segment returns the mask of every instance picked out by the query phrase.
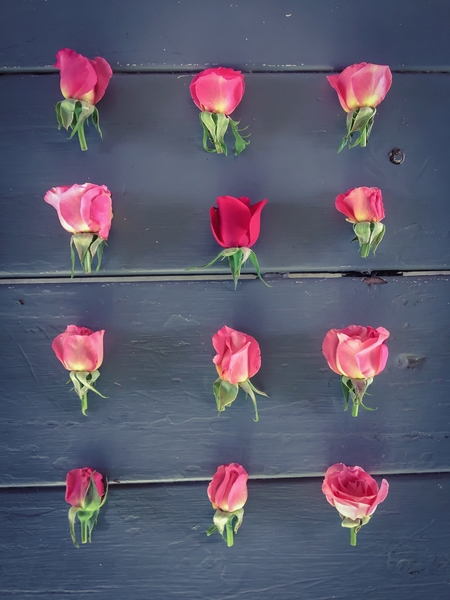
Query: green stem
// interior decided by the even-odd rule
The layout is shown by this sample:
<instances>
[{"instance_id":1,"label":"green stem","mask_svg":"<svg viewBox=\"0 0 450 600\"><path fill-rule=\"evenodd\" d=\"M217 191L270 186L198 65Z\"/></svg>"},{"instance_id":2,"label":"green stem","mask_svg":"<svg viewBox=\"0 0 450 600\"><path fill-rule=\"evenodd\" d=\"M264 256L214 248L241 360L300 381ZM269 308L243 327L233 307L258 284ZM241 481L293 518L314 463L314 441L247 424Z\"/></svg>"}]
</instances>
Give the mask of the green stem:
<instances>
[{"instance_id":1,"label":"green stem","mask_svg":"<svg viewBox=\"0 0 450 600\"><path fill-rule=\"evenodd\" d=\"M358 415L359 405L356 399L354 399L352 405L352 415L353 417L357 417Z\"/></svg>"},{"instance_id":2,"label":"green stem","mask_svg":"<svg viewBox=\"0 0 450 600\"><path fill-rule=\"evenodd\" d=\"M356 546L357 540L357 536L356 527L350 529L350 542L351 546Z\"/></svg>"},{"instance_id":3,"label":"green stem","mask_svg":"<svg viewBox=\"0 0 450 600\"><path fill-rule=\"evenodd\" d=\"M87 393L86 391L81 397L81 406L82 414L87 417L86 412L87 408L88 410Z\"/></svg>"},{"instance_id":4,"label":"green stem","mask_svg":"<svg viewBox=\"0 0 450 600\"><path fill-rule=\"evenodd\" d=\"M227 522L226 527L226 536L227 546L229 547L233 546L233 535L232 518Z\"/></svg>"},{"instance_id":5,"label":"green stem","mask_svg":"<svg viewBox=\"0 0 450 600\"><path fill-rule=\"evenodd\" d=\"M367 258L370 252L370 244L368 243L366 243L361 245L361 257L366 258Z\"/></svg>"},{"instance_id":6,"label":"green stem","mask_svg":"<svg viewBox=\"0 0 450 600\"><path fill-rule=\"evenodd\" d=\"M77 134L78 132L78 136L80 145L82 151L86 151L88 149L85 137L84 128L84 122L79 128Z\"/></svg>"},{"instance_id":7,"label":"green stem","mask_svg":"<svg viewBox=\"0 0 450 600\"><path fill-rule=\"evenodd\" d=\"M86 544L88 541L88 531L87 522L83 519L84 520L80 520L81 528L81 540L82 544Z\"/></svg>"}]
</instances>

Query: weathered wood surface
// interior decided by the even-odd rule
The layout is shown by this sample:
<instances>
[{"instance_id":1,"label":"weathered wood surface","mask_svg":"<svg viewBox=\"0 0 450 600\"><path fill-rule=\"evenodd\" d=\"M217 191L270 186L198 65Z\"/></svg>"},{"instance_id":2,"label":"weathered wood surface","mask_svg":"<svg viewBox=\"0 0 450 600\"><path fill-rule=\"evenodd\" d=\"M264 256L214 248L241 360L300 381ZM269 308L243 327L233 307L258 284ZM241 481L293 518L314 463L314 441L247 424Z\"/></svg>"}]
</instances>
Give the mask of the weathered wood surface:
<instances>
[{"instance_id":1,"label":"weathered wood surface","mask_svg":"<svg viewBox=\"0 0 450 600\"><path fill-rule=\"evenodd\" d=\"M313 2L290 0L243 0L237 1L205 0L77 0L75 12L71 0L2 0L3 27L0 60L2 68L26 68L33 69L53 66L55 53L61 48L70 47L88 56L102 55L117 69L187 70L198 69L217 64L245 69L290 70L342 68L352 63L364 61L390 65L394 69L429 69L448 70L450 45L448 34L450 6L447 0L420 1L400 0L320 0Z\"/></svg>"},{"instance_id":2,"label":"weathered wood surface","mask_svg":"<svg viewBox=\"0 0 450 600\"><path fill-rule=\"evenodd\" d=\"M93 534L93 543L76 550L70 541L63 488L1 491L0 502L2 576L0 586L1 597L25 600L39 598L67 599L89 597L101 600L126 598L130 600L182 598L188 600L210 599L227 600L295 600L302 598L352 600L390 600L395 598L447 600L449 596L450 566L448 547L450 488L449 475L436 474L420 476L388 476L390 490L385 502L380 505L369 524L360 531L356 548L349 546L349 532L341 527L337 511L328 504L321 492L321 480L295 481L250 481L244 521L231 549L216 534L208 539L205 532L212 522L213 511L206 495L206 483L174 485L113 486Z\"/></svg>"},{"instance_id":3,"label":"weathered wood surface","mask_svg":"<svg viewBox=\"0 0 450 600\"><path fill-rule=\"evenodd\" d=\"M435 107L443 106L450 95L450 78L437 74L396 75L389 95L381 106L368 147L335 153L344 131L345 115L323 74L259 74L247 76L247 92L237 114L252 132L251 144L240 157L209 155L201 148L201 125L188 91L190 76L138 74L114 76L100 107L104 142L91 127L87 132L89 151L81 153L77 140L68 141L65 131L57 131L53 106L60 97L58 75L2 76L0 84L4 114L9 115L0 125L0 152L2 156L2 201L0 273L3 277L70 274L69 234L61 228L55 210L43 201L44 193L53 186L89 182L108 185L113 194L114 219L108 248L105 252L101 275L183 273L186 268L207 263L220 251L210 231L209 210L219 195L248 196L255 202L267 197L269 201L263 212L261 236L255 248L264 272L278 272L448 269L450 216L447 205L450 182L447 147L450 118L448 111L429 110L431 97ZM334 207L335 195L359 185L378 186L384 193L387 232L375 258L361 259L356 244L351 244L352 227ZM403 149L407 160L399 166L389 162L389 152L396 147ZM226 263L217 263L206 272L229 272Z\"/></svg>"},{"instance_id":4,"label":"weathered wood surface","mask_svg":"<svg viewBox=\"0 0 450 600\"><path fill-rule=\"evenodd\" d=\"M110 476L124 481L210 478L219 463L234 461L246 463L254 476L302 476L323 473L331 462L363 462L374 472L446 471L450 466L450 429L448 385L449 344L448 277L386 278L388 284L368 286L359 279L337 279L273 280L271 290L258 281L242 281L236 293L231 282L202 282L81 283L0 286L2 332L1 361L4 371L0 424L2 485L53 483L62 480L74 463L98 463ZM321 352L322 339L329 328L346 326L352 323L385 327L392 333L388 343L390 355L386 370L376 378L366 402L379 410L372 414L363 410L357 419L345 412L339 377L329 369ZM253 423L253 405L243 394L218 418L211 386L216 377L210 336L225 324L255 336L262 347L262 367L253 382L271 397L259 399L260 423ZM108 399L90 394L88 418L81 415L78 397L65 384L69 376L52 352L51 341L70 324L105 330L105 357L98 388Z\"/></svg>"}]
</instances>

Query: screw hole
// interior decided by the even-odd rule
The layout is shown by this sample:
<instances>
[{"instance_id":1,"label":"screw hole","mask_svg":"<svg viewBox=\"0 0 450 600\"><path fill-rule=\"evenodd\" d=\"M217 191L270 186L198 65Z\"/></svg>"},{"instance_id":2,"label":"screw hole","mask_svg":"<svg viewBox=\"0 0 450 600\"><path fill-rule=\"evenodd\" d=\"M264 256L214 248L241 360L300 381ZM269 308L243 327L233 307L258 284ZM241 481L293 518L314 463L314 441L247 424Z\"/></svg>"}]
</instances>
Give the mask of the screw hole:
<instances>
[{"instance_id":1,"label":"screw hole","mask_svg":"<svg viewBox=\"0 0 450 600\"><path fill-rule=\"evenodd\" d=\"M405 155L404 153L401 149L395 148L389 152L389 159L392 164L398 165L403 163L405 159Z\"/></svg>"}]
</instances>

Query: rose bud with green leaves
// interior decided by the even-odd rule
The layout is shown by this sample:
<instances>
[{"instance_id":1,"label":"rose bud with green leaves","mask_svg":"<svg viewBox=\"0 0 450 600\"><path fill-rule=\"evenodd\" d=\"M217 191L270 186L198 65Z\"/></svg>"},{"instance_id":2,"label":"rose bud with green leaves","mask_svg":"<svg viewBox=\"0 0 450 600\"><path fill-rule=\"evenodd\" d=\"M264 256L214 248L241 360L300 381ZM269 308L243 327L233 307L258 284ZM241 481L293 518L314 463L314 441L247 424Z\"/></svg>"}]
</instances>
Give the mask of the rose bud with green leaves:
<instances>
[{"instance_id":1,"label":"rose bud with green leaves","mask_svg":"<svg viewBox=\"0 0 450 600\"><path fill-rule=\"evenodd\" d=\"M259 344L253 337L224 325L212 338L213 346L217 353L213 360L219 376L213 386L217 407L219 414L235 401L240 388L251 397L255 410L255 423L259 419L255 393L267 397L265 393L258 390L249 379L259 371L261 364L261 356Z\"/></svg>"},{"instance_id":2,"label":"rose bud with green leaves","mask_svg":"<svg viewBox=\"0 0 450 600\"><path fill-rule=\"evenodd\" d=\"M245 197L236 198L231 196L222 196L217 198L217 207L210 208L210 221L212 233L218 244L224 248L214 259L200 268L207 268L220 259L228 258L229 263L236 289L242 268L249 258L262 282L269 286L262 278L258 261L255 252L250 248L257 242L260 232L260 222L262 210L267 203L266 199L251 205L249 198Z\"/></svg>"},{"instance_id":3,"label":"rose bud with green leaves","mask_svg":"<svg viewBox=\"0 0 450 600\"><path fill-rule=\"evenodd\" d=\"M94 126L101 137L102 135L99 124L99 114L96 105L103 97L112 75L111 67L105 59L97 57L93 60L87 58L70 49L66 48L59 51L56 56L57 61L54 66L60 70L60 88L65 100L58 102L56 106L56 114L59 128L72 129L70 140L77 132L81 149L87 151L87 147L84 130L84 125L90 117Z\"/></svg>"},{"instance_id":4,"label":"rose bud with green leaves","mask_svg":"<svg viewBox=\"0 0 450 600\"><path fill-rule=\"evenodd\" d=\"M239 155L250 142L245 140L240 134L238 129L239 121L235 121L229 116L235 109L242 99L245 88L244 76L241 72L228 68L219 67L207 69L196 75L192 80L190 87L191 96L197 107L201 110L200 117L203 129L203 149L208 152L228 155L224 138L229 125L235 138L235 156Z\"/></svg>"},{"instance_id":5,"label":"rose bud with green leaves","mask_svg":"<svg viewBox=\"0 0 450 600\"><path fill-rule=\"evenodd\" d=\"M105 503L107 495L107 482L100 473L88 467L78 469L74 469L68 472L66 478L66 492L65 499L72 506L68 514L71 538L75 546L79 547L76 539L75 530L75 521L77 517L80 522L81 530L81 543L85 544L92 541L92 531L97 521L100 508Z\"/></svg>"},{"instance_id":6,"label":"rose bud with green leaves","mask_svg":"<svg viewBox=\"0 0 450 600\"><path fill-rule=\"evenodd\" d=\"M233 534L236 534L243 521L244 510L243 508L248 498L247 487L248 473L240 464L234 463L219 466L210 483L207 490L208 497L212 505L216 512L213 518L214 524L207 532L208 536L218 530L229 547L233 545ZM236 523L233 529L233 522L236 518Z\"/></svg>"},{"instance_id":7,"label":"rose bud with green leaves","mask_svg":"<svg viewBox=\"0 0 450 600\"><path fill-rule=\"evenodd\" d=\"M88 328L69 325L64 332L56 337L52 343L52 347L57 357L68 371L70 371L70 379L74 385L74 389L81 401L81 408L82 412L86 417L86 411L88 407L87 396L89 390L94 392L103 398L106 398L95 389L95 383L100 375L98 370L103 361L103 346L104 330L94 332Z\"/></svg>"},{"instance_id":8,"label":"rose bud with green leaves","mask_svg":"<svg viewBox=\"0 0 450 600\"><path fill-rule=\"evenodd\" d=\"M337 509L342 520L342 526L350 529L350 542L352 546L356 546L356 537L358 532L363 525L367 524L379 504L384 501L388 494L389 484L384 478L379 489L375 480L359 466L348 467L341 462L328 467L322 486L322 491L325 495L328 502Z\"/></svg>"},{"instance_id":9,"label":"rose bud with green leaves","mask_svg":"<svg viewBox=\"0 0 450 600\"><path fill-rule=\"evenodd\" d=\"M377 410L363 405L363 398L369 385L373 382L373 378L384 370L388 356L388 349L385 342L391 334L383 327L374 328L355 325L351 325L343 329L331 329L325 336L322 346L322 351L331 369L340 375L345 399L345 410L347 410L349 398L352 402L352 416L357 417L359 406L367 410Z\"/></svg>"},{"instance_id":10,"label":"rose bud with green leaves","mask_svg":"<svg viewBox=\"0 0 450 600\"><path fill-rule=\"evenodd\" d=\"M338 151L339 152L348 144L350 148L360 145L365 148L372 128L376 112L376 108L384 99L392 84L392 74L388 66L368 63L363 62L349 66L337 75L326 76L330 84L336 90L341 106L347 113L346 134ZM357 139L352 143L353 135L359 133Z\"/></svg>"},{"instance_id":11,"label":"rose bud with green leaves","mask_svg":"<svg viewBox=\"0 0 450 600\"><path fill-rule=\"evenodd\" d=\"M382 240L385 233L385 225L380 222L385 216L381 190L378 188L359 187L350 190L337 196L335 202L336 209L345 215L348 221L353 224L353 229L360 246L361 256L366 258L372 249L374 256L378 246Z\"/></svg>"},{"instance_id":12,"label":"rose bud with green leaves","mask_svg":"<svg viewBox=\"0 0 450 600\"><path fill-rule=\"evenodd\" d=\"M103 250L108 238L113 215L112 208L111 193L106 186L87 183L80 185L54 187L46 192L44 200L56 209L61 224L63 228L73 234L70 243L72 265L71 276L74 276L75 258L74 246L76 249L85 274L90 274L93 260L97 256L97 273L101 265Z\"/></svg>"}]
</instances>

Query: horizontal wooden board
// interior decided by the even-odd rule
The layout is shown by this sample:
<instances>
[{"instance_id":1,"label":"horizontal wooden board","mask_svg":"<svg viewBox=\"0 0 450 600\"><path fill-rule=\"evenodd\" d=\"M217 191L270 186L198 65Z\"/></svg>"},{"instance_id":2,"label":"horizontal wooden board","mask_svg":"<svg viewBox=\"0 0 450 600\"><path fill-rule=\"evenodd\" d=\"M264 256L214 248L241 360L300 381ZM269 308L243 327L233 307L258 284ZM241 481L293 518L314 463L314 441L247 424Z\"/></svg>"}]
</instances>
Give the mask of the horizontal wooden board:
<instances>
[{"instance_id":1,"label":"horizontal wooden board","mask_svg":"<svg viewBox=\"0 0 450 600\"><path fill-rule=\"evenodd\" d=\"M231 282L216 282L7 285L0 286L1 325L2 405L0 416L1 485L61 482L73 464L95 461L112 478L128 481L208 478L220 462L243 461L255 476L311 475L323 473L331 462L364 462L373 472L414 472L448 470L450 465L449 373L450 348L449 279L444 277L386 278L388 284L367 286L361 279L338 279L274 280L270 289L257 280L241 282L236 293ZM366 402L379 410L373 413L364 412L355 420L344 408L339 376L329 370L320 348L327 329L344 327L352 323L386 327L390 332L388 366L373 384ZM243 394L218 418L212 388L216 376L211 336L225 324L254 336L262 347L262 368L252 381L271 398L259 398L260 422L254 424L252 403ZM90 395L89 417L82 416L78 399L66 383L69 376L52 352L51 341L70 324L105 330L105 357L98 388L108 399Z\"/></svg>"},{"instance_id":2,"label":"horizontal wooden board","mask_svg":"<svg viewBox=\"0 0 450 600\"><path fill-rule=\"evenodd\" d=\"M430 2L351 0L318 0L314 2L300 2L293 0L242 0L238 2L219 0L125 0L77 0L77 12L69 0L1 0L5 25L3 29L0 63L4 68L35 68L53 66L55 53L61 48L70 47L88 56L102 55L116 68L167 70L201 69L216 64L247 69L332 69L363 61L392 65L394 69L417 68L448 69L450 45L447 28L450 17L450 6L446 0L434 0Z\"/></svg>"},{"instance_id":3,"label":"horizontal wooden board","mask_svg":"<svg viewBox=\"0 0 450 600\"><path fill-rule=\"evenodd\" d=\"M450 218L447 203L450 180L447 157L449 113L438 109L450 95L450 77L445 75L395 75L392 91L381 106L368 147L335 153L344 131L345 115L323 74L259 74L247 76L247 93L236 115L251 131L251 144L240 157L210 155L202 150L198 110L190 99L188 88L191 77L172 75L116 75L100 107L104 142L91 127L87 133L89 150L82 154L76 140L68 141L65 131L57 131L53 106L60 97L58 75L4 76L0 81L4 111L11 117L0 125L2 217L0 227L3 252L0 261L0 273L3 277L70 274L69 234L60 227L55 210L43 201L44 193L53 186L89 182L107 185L112 191L115 217L101 272L106 275L176 273L210 261L220 250L210 231L209 210L219 195L249 196L253 202L268 198L262 217L262 233L255 248L264 272L446 269L449 265ZM360 185L379 186L384 193L387 232L375 258L361 259L356 244L351 244L352 227L333 206L338 193ZM406 158L402 165L391 164L388 153L394 148L403 148ZM219 263L205 272L227 273L227 264Z\"/></svg>"},{"instance_id":4,"label":"horizontal wooden board","mask_svg":"<svg viewBox=\"0 0 450 600\"><path fill-rule=\"evenodd\" d=\"M204 534L212 521L213 511L206 495L206 484L196 484L112 487L93 534L93 543L76 549L70 540L63 489L5 490L0 493L1 554L3 566L0 587L1 598L56 598L60 599L90 597L100 600L184 599L253 600L295 600L302 598L349 600L384 600L395 598L422 600L425 593L434 600L448 600L450 573L448 544L450 489L449 474L448 475L388 476L390 487L388 498L377 509L372 519L359 533L356 548L349 545L349 532L341 527L337 511L329 505L321 492L321 480L250 482L243 524L231 549L216 534L209 538Z\"/></svg>"}]
</instances>

